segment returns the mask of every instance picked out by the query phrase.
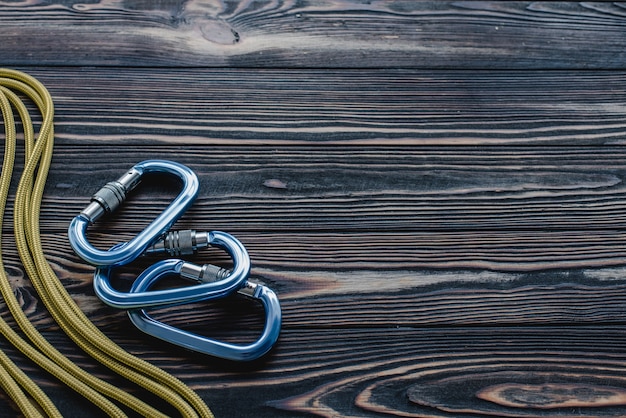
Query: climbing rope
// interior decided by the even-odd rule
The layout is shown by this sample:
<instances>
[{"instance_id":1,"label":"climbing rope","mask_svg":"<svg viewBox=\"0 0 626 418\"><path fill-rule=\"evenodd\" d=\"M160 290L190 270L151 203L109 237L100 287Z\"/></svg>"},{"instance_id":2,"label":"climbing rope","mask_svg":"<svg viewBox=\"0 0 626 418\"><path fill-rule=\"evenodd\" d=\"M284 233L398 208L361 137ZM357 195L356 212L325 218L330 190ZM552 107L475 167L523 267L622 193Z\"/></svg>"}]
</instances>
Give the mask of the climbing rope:
<instances>
[{"instance_id":1,"label":"climbing rope","mask_svg":"<svg viewBox=\"0 0 626 418\"><path fill-rule=\"evenodd\" d=\"M113 371L160 397L178 410L183 417L213 417L212 413L200 397L181 381L163 370L126 352L95 327L78 307L61 283L45 257L40 236L39 216L44 189L52 157L54 136L53 125L54 109L52 99L46 88L37 79L18 71L0 68L0 109L2 113L6 139L2 172L0 176L0 232L8 198L16 151L15 109L23 127L25 158L24 168L17 187L13 219L16 246L25 271L37 293L53 318L71 339L88 354ZM0 246L0 292L15 321L27 339L22 337L0 317L0 333L21 352L41 367L87 399L109 416L122 417L126 415L119 403L146 417L165 417L166 415L124 390L92 375L80 368L50 344L29 321L15 296L5 270ZM15 403L24 415L30 417L61 417L59 411L41 389L13 363L5 353L0 352L0 386ZM20 96L27 96L35 105L43 118L37 135L27 109Z\"/></svg>"}]
</instances>

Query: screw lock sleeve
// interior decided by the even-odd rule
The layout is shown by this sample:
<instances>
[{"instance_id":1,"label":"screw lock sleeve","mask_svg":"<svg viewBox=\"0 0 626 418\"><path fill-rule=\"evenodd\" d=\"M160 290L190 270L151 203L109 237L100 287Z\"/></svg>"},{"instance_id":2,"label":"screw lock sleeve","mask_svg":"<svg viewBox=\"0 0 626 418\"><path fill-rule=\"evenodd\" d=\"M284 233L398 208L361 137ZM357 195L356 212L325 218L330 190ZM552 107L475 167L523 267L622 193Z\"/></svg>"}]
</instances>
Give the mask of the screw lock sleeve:
<instances>
[{"instance_id":1,"label":"screw lock sleeve","mask_svg":"<svg viewBox=\"0 0 626 418\"><path fill-rule=\"evenodd\" d=\"M109 182L93 195L90 203L81 213L89 219L90 223L93 223L103 215L112 212L117 209L126 198L127 194L136 187L140 180L141 172L135 169L131 169L116 181Z\"/></svg>"},{"instance_id":2,"label":"screw lock sleeve","mask_svg":"<svg viewBox=\"0 0 626 418\"><path fill-rule=\"evenodd\" d=\"M185 262L181 267L180 275L185 278L204 283L209 283L225 279L230 275L231 271L211 264L198 265Z\"/></svg>"},{"instance_id":3,"label":"screw lock sleeve","mask_svg":"<svg viewBox=\"0 0 626 418\"><path fill-rule=\"evenodd\" d=\"M120 183L116 182L109 182L91 197L91 201L99 203L108 214L113 211L126 199L126 191Z\"/></svg>"},{"instance_id":4,"label":"screw lock sleeve","mask_svg":"<svg viewBox=\"0 0 626 418\"><path fill-rule=\"evenodd\" d=\"M194 230L183 230L179 231L171 231L158 240L155 244L146 251L146 253L162 253L164 252L173 257L178 257L184 255L191 255L197 252L198 249L208 247L209 245L209 236L207 232L197 232Z\"/></svg>"}]
</instances>

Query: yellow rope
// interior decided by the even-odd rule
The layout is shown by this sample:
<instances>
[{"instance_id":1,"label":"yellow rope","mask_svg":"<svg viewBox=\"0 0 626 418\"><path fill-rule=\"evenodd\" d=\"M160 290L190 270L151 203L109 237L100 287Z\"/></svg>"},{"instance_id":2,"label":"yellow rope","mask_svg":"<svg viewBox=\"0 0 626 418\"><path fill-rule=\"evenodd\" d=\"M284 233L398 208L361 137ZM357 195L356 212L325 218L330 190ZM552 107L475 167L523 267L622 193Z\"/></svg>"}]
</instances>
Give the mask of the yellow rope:
<instances>
[{"instance_id":1,"label":"yellow rope","mask_svg":"<svg viewBox=\"0 0 626 418\"><path fill-rule=\"evenodd\" d=\"M13 166L16 136L11 105L17 109L24 128L25 150L25 166L16 191L14 217L15 240L25 270L42 301L58 324L79 347L110 369L159 396L173 406L185 417L213 417L212 413L200 397L182 382L161 369L130 354L111 341L88 320L62 285L44 255L40 235L39 224L40 208L53 150L53 105L51 97L43 85L32 77L14 70L0 69L0 106L4 119L6 139L3 168L0 177L0 213L4 213ZM165 415L125 391L91 375L78 367L47 342L29 321L14 296L4 269L0 268L0 291L17 323L35 347L19 337L5 322L0 320L0 332L16 347L39 365L85 397L110 416L124 416L124 412L111 400L119 402L144 416L161 418ZM0 354L0 376L3 388L26 416L42 416L18 386L24 387L47 416L60 416L55 407L37 386L24 375L17 375L9 362ZM35 139L33 127L25 107L12 89L27 96L35 103L43 118L38 134Z\"/></svg>"},{"instance_id":2,"label":"yellow rope","mask_svg":"<svg viewBox=\"0 0 626 418\"><path fill-rule=\"evenodd\" d=\"M27 416L43 416L30 401L27 395L23 392L22 387L27 390L50 415L61 416L49 399L34 382L19 369L4 352L0 352L0 385L10 398L14 400L20 410ZM3 116L6 137L3 167L0 177L0 212L4 212L9 191L10 177L14 161L15 131L14 117L9 100L4 89L0 89L0 110ZM0 331L5 337L12 336L18 344L28 344L16 334L4 320L0 317ZM5 273L2 255L0 250L0 281L8 284L8 279ZM2 230L2 219L0 215L0 234ZM11 297L14 294L10 291Z\"/></svg>"}]
</instances>

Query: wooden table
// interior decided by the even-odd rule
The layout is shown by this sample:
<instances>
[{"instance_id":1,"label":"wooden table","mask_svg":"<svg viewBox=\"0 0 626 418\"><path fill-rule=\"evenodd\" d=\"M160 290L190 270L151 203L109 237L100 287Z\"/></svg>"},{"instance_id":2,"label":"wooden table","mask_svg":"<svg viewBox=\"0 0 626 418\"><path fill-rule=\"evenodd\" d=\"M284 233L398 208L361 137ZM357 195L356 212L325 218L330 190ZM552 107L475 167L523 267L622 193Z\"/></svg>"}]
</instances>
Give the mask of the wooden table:
<instances>
[{"instance_id":1,"label":"wooden table","mask_svg":"<svg viewBox=\"0 0 626 418\"><path fill-rule=\"evenodd\" d=\"M2 2L0 6L0 64L36 75L50 90L56 105L56 148L41 219L45 250L57 273L90 318L122 347L168 370L196 389L219 417L343 416L504 417L626 416L626 162L626 3L547 1L160 1L109 1L76 3L69 1ZM137 332L122 312L106 307L95 297L91 285L93 269L72 253L66 234L68 223L87 203L91 194L140 160L163 157L186 164L200 175L201 196L177 226L230 232L245 244L253 261L252 278L273 288L280 297L284 317L280 342L264 360L242 365L188 352ZM234 299L174 308L159 313L171 323L202 334L232 341L254 341L262 324L262 309L244 300ZM5 228L4 251L8 270L31 317L41 331L88 370L133 392L137 389L82 354L56 327L29 284L10 241L10 221ZM129 238L167 205L177 185L149 183L131 198L119 215L96 227L93 240L103 247ZM97 411L0 342L44 387L67 416L97 416ZM228 257L216 251L199 254L197 260L228 264ZM149 262L144 259L119 274L129 279ZM0 417L16 415L6 398L0 401Z\"/></svg>"}]
</instances>

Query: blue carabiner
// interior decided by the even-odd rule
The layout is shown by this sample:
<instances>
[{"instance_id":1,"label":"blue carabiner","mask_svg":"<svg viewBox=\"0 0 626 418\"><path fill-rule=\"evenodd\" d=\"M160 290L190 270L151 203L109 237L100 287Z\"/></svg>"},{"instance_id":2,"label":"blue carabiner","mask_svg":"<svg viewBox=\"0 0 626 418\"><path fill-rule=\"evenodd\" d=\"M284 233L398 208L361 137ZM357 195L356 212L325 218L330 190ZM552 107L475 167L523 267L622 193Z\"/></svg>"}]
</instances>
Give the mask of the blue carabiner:
<instances>
[{"instance_id":1,"label":"blue carabiner","mask_svg":"<svg viewBox=\"0 0 626 418\"><path fill-rule=\"evenodd\" d=\"M137 277L136 282L152 281L154 277L163 277L167 275L177 275L201 283L195 285L165 290L161 290L133 292L121 292L116 290L111 286L110 279L113 267L109 266L100 266L95 270L93 284L96 295L104 302L110 306L121 309L129 309L186 303L194 301L220 298L238 290L243 287L250 273L250 260L247 251L241 242L231 235L221 231L213 231L205 234L196 234L206 237L203 246L214 246L225 250L232 257L233 265L230 271L208 264L201 266L178 259L169 259L160 261L150 266Z\"/></svg>"},{"instance_id":2,"label":"blue carabiner","mask_svg":"<svg viewBox=\"0 0 626 418\"><path fill-rule=\"evenodd\" d=\"M132 310L128 312L129 317L135 326L144 332L157 338L194 351L230 360L241 361L249 361L257 359L266 354L274 345L279 337L282 319L280 304L276 294L268 287L247 281L245 287L237 292L244 295L260 301L263 305L265 310L265 325L261 336L253 343L241 345L223 342L205 337L179 329L154 319L144 309ZM144 292L163 276L157 275L152 275L136 281L130 292Z\"/></svg>"},{"instance_id":3,"label":"blue carabiner","mask_svg":"<svg viewBox=\"0 0 626 418\"><path fill-rule=\"evenodd\" d=\"M89 205L77 216L71 222L68 229L69 242L74 250L82 259L96 266L117 266L129 263L138 257L176 222L194 201L198 193L199 185L198 179L194 172L184 165L175 162L164 160L146 160L135 165L125 174L116 181L110 182L93 196ZM181 192L161 214L139 234L129 241L117 246L109 251L96 249L88 240L86 234L87 228L105 214L114 211L125 199L128 192L135 188L140 181L142 176L150 173L165 173L174 175L181 179L183 184Z\"/></svg>"}]
</instances>

